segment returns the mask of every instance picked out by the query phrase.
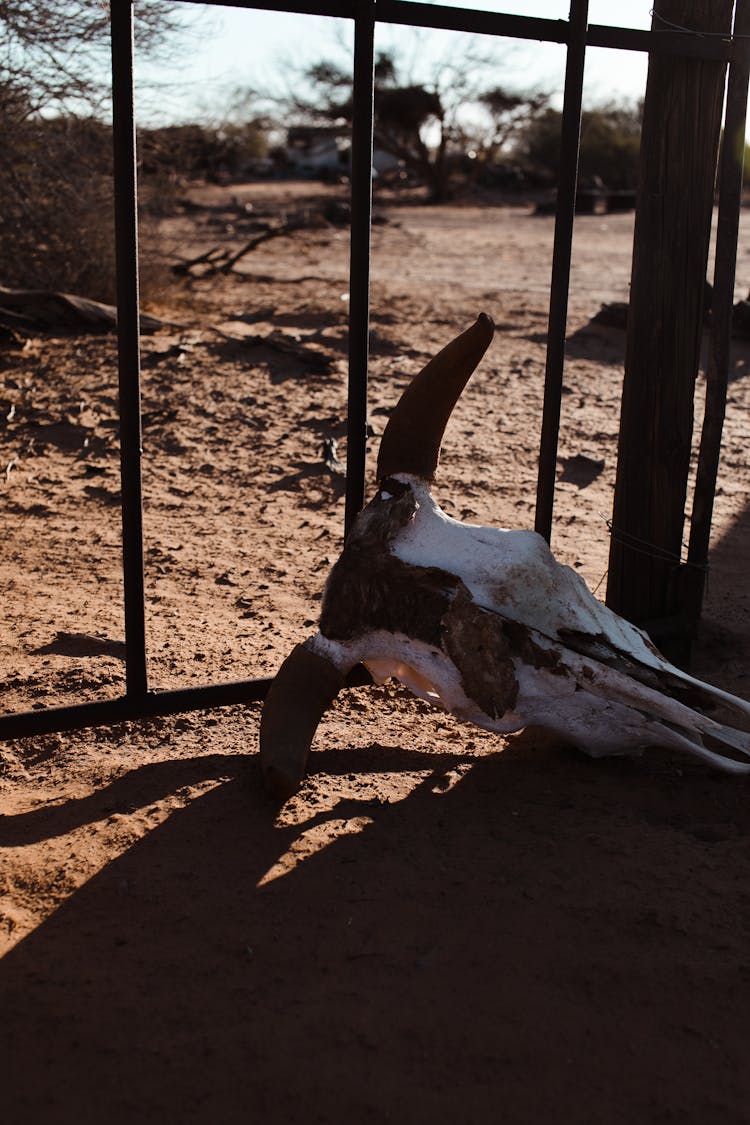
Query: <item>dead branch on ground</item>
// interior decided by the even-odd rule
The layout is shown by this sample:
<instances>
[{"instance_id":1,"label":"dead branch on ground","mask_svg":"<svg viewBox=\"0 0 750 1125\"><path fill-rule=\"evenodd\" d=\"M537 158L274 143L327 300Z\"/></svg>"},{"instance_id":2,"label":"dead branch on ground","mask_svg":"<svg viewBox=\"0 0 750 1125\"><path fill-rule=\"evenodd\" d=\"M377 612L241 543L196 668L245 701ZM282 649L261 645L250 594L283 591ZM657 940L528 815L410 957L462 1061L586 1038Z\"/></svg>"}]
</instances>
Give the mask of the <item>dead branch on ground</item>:
<instances>
[{"instance_id":1,"label":"dead branch on ground","mask_svg":"<svg viewBox=\"0 0 750 1125\"><path fill-rule=\"evenodd\" d=\"M238 250L215 246L192 259L172 265L172 272L179 276L199 277L203 278L231 272L242 258L264 243L272 239L288 236L305 229L317 229L331 225L322 212L306 210L282 219L278 224L257 234Z\"/></svg>"}]
</instances>

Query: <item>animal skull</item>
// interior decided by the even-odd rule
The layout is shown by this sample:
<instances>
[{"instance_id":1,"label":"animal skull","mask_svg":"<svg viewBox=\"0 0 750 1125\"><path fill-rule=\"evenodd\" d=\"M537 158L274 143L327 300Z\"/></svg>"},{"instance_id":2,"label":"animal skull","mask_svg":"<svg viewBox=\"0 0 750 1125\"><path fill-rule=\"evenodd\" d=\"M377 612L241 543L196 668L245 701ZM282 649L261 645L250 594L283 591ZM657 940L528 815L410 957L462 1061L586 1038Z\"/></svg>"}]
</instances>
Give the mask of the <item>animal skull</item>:
<instances>
[{"instance_id":1,"label":"animal skull","mask_svg":"<svg viewBox=\"0 0 750 1125\"><path fill-rule=\"evenodd\" d=\"M612 612L592 595L579 575L556 561L544 539L535 532L464 525L443 513L431 494L444 429L462 390L492 340L494 325L484 313L475 324L445 347L412 381L392 414L382 438L377 467L378 492L358 516L326 584L318 634L297 646L283 663L269 691L263 710L260 735L261 765L268 785L282 799L294 793L304 775L310 746L321 717L358 663L364 664L377 684L396 677L415 694L484 729L508 735L530 724L543 727L595 757L638 752L648 745L682 749L731 772L750 772L750 764L730 755L750 755L750 734L716 722L694 708L725 704L747 718L750 704L690 676L668 663L640 630Z\"/></svg>"}]
</instances>

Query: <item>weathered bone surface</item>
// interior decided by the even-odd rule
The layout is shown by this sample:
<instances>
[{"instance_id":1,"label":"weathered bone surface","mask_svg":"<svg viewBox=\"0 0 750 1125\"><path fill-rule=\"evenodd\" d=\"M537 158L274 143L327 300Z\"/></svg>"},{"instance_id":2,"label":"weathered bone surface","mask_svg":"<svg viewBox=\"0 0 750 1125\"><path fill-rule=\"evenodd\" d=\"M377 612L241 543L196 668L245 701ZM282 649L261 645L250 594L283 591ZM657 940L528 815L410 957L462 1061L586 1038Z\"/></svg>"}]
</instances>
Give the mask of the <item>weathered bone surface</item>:
<instances>
[{"instance_id":1,"label":"weathered bone surface","mask_svg":"<svg viewBox=\"0 0 750 1125\"><path fill-rule=\"evenodd\" d=\"M642 631L611 612L591 594L580 576L555 560L545 540L536 533L465 525L447 516L436 503L428 487L437 469L441 438L454 404L491 341L493 322L483 314L472 327L446 346L410 384L390 418L379 449L377 494L359 515L326 584L318 634L297 646L282 666L265 702L261 725L261 764L268 784L281 799L293 794L302 780L317 724L354 666L362 662L378 684L395 677L421 697L482 728L506 734L530 725L543 727L595 757L639 752L650 745L685 750L729 772L750 773L750 734L711 720L701 710L721 704L750 719L750 704L688 675L665 661Z\"/></svg>"}]
</instances>

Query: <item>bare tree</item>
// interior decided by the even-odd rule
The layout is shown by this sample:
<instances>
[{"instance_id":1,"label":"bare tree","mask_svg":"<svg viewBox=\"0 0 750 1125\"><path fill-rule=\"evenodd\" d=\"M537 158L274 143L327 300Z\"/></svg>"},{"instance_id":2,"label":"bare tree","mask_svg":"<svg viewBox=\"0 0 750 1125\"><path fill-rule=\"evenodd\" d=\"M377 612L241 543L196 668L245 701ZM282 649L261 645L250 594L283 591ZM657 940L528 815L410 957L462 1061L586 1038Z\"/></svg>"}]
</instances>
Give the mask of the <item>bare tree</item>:
<instances>
[{"instance_id":1,"label":"bare tree","mask_svg":"<svg viewBox=\"0 0 750 1125\"><path fill-rule=\"evenodd\" d=\"M478 101L486 116L486 124L481 132L477 131L483 160L487 164L492 164L503 157L516 142L529 123L547 108L550 98L548 93L540 91L532 91L522 94L502 87L494 86L479 94Z\"/></svg>"},{"instance_id":2,"label":"bare tree","mask_svg":"<svg viewBox=\"0 0 750 1125\"><path fill-rule=\"evenodd\" d=\"M107 301L113 297L114 278L111 190L111 136L101 117L109 94L109 5L90 0L0 0L0 186L0 239L1 285L64 289ZM171 6L151 0L141 0L137 6L136 38L143 51L151 55L165 50L181 23Z\"/></svg>"},{"instance_id":3,"label":"bare tree","mask_svg":"<svg viewBox=\"0 0 750 1125\"><path fill-rule=\"evenodd\" d=\"M24 93L26 104L14 106L26 116L42 110L60 112L98 108L109 91L108 59L110 28L109 3L91 0L0 0L0 87ZM176 32L184 32L184 24L172 6L156 0L140 0L136 7L135 33L137 46L149 56L164 50Z\"/></svg>"},{"instance_id":4,"label":"bare tree","mask_svg":"<svg viewBox=\"0 0 750 1125\"><path fill-rule=\"evenodd\" d=\"M375 64L375 146L402 162L407 170L428 186L431 200L440 201L450 196L454 173L469 151L478 156L480 166L484 157L497 154L530 115L540 111L547 101L546 95L497 87L497 70L509 66L496 54L480 53L473 41L439 58L424 50L424 40L416 35L410 52L408 44L377 53ZM350 124L352 113L352 83L350 65L327 58L296 72L288 88L271 96L278 117L290 125L303 123L321 125Z\"/></svg>"}]
</instances>

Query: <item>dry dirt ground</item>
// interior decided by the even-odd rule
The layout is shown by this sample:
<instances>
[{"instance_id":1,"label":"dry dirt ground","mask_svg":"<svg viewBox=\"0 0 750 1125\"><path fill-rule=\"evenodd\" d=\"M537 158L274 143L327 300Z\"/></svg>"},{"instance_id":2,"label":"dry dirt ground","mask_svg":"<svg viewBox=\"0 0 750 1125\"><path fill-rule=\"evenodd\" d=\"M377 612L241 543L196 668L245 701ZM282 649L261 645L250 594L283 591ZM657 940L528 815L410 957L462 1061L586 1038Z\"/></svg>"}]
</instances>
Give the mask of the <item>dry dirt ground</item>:
<instances>
[{"instance_id":1,"label":"dry dirt ground","mask_svg":"<svg viewBox=\"0 0 750 1125\"><path fill-rule=\"evenodd\" d=\"M345 691L319 729L309 779L281 810L262 791L256 758L259 706L239 707L0 744L0 1063L3 1120L29 1123L276 1122L740 1123L750 1121L749 784L666 752L598 763L531 731L508 741L465 727L391 685ZM324 578L342 543L343 483L322 461L321 445L332 437L345 460L348 235L344 226L324 225L260 245L230 278L203 279L166 294L154 310L179 325L143 338L144 486L149 674L156 689L265 675L314 627ZM2 534L0 682L4 712L120 695L123 686L115 340L59 334L0 351ZM428 357L484 308L498 323L497 338L456 410L445 440L438 496L451 515L476 523L532 527L553 220L508 207L412 207L391 202L373 231L371 454L399 390ZM602 302L627 299L632 216L584 216L577 223L553 547L604 595L624 341L621 331L586 329ZM750 697L749 350L735 350L704 630L694 658L699 675ZM299 206L310 188L194 190L194 206L163 224L174 257L246 240L252 223ZM744 219L737 292L750 286L750 228ZM583 476L579 454L605 463Z\"/></svg>"}]
</instances>

